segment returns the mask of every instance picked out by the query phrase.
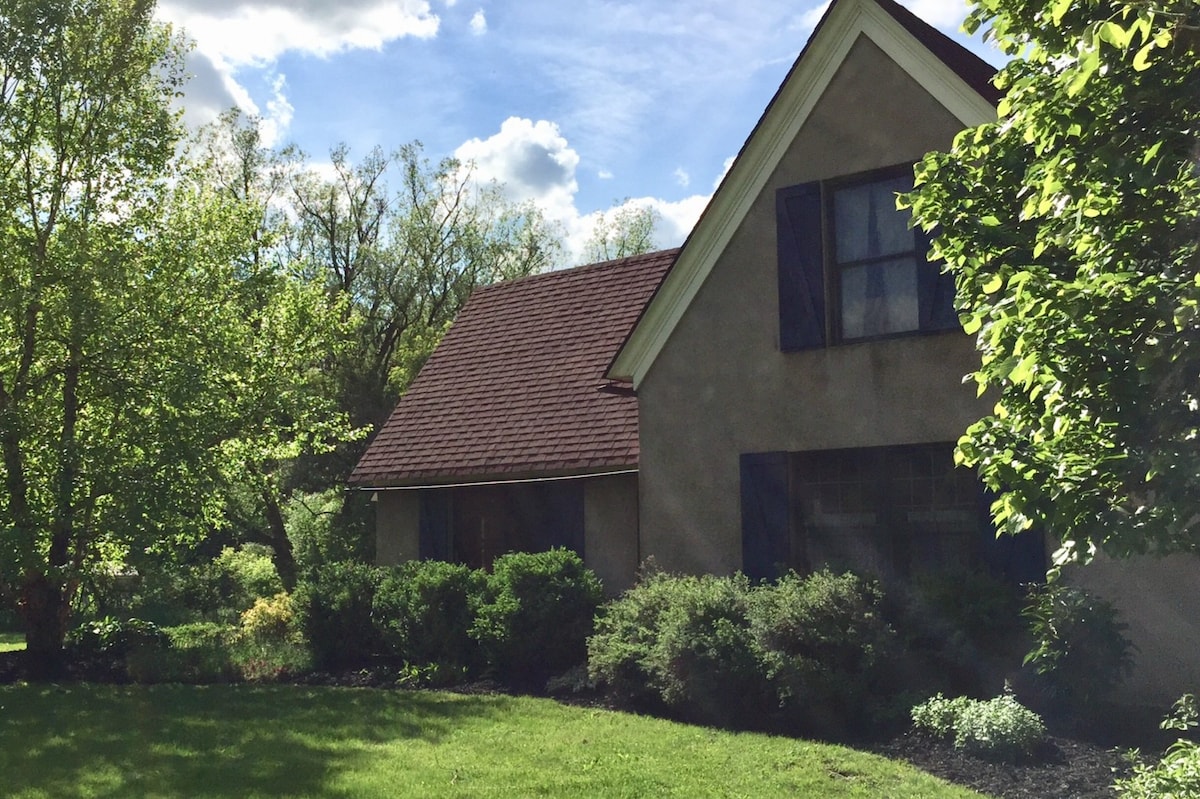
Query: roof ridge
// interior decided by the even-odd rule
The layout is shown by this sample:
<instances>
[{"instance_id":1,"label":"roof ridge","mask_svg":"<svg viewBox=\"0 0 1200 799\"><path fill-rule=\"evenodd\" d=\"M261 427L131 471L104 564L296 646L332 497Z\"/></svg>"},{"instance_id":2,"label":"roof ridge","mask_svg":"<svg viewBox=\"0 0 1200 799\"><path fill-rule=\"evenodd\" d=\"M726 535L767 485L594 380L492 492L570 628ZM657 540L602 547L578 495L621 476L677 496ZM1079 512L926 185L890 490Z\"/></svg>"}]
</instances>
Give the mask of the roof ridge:
<instances>
[{"instance_id":1,"label":"roof ridge","mask_svg":"<svg viewBox=\"0 0 1200 799\"><path fill-rule=\"evenodd\" d=\"M549 270L500 281L477 287L476 292L488 291L553 277L563 279L567 276L573 276L632 263L658 260L669 257L673 259L680 250L679 246L603 261Z\"/></svg>"}]
</instances>

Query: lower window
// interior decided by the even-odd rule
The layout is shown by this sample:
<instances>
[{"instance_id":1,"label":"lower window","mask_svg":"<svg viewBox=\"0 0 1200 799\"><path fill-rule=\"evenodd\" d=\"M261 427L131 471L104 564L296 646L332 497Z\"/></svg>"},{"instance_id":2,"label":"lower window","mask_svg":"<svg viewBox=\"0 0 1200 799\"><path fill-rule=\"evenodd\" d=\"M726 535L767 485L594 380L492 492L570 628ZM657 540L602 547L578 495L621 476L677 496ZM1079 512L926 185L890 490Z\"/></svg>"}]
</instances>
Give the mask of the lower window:
<instances>
[{"instance_id":1,"label":"lower window","mask_svg":"<svg viewBox=\"0 0 1200 799\"><path fill-rule=\"evenodd\" d=\"M1042 536L1034 533L996 538L988 516L990 499L972 471L954 466L952 443L780 453L759 453L742 455L743 550L745 571L753 578L770 578L789 568L804 572L826 567L877 576L886 581L909 578L920 573L984 569L1016 583L1044 579L1045 558Z\"/></svg>"}]
</instances>

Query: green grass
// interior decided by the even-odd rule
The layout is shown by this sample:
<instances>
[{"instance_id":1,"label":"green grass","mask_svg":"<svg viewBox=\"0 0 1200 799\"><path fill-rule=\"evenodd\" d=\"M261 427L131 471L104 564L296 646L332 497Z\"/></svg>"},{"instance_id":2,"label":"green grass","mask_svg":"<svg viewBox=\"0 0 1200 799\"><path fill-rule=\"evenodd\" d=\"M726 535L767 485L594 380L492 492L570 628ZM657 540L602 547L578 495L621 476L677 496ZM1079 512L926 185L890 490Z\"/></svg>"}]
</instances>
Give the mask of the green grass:
<instances>
[{"instance_id":1,"label":"green grass","mask_svg":"<svg viewBox=\"0 0 1200 799\"><path fill-rule=\"evenodd\" d=\"M4 632L0 632L0 652L19 650L23 650L25 647L24 635L20 633Z\"/></svg>"},{"instance_id":2,"label":"green grass","mask_svg":"<svg viewBox=\"0 0 1200 799\"><path fill-rule=\"evenodd\" d=\"M922 797L929 799L980 797L898 763L844 748L764 735L728 733L614 712L562 706L552 701L524 698L281 686L130 687L74 685L14 685L0 688L0 791L7 797L560 797Z\"/></svg>"}]
</instances>

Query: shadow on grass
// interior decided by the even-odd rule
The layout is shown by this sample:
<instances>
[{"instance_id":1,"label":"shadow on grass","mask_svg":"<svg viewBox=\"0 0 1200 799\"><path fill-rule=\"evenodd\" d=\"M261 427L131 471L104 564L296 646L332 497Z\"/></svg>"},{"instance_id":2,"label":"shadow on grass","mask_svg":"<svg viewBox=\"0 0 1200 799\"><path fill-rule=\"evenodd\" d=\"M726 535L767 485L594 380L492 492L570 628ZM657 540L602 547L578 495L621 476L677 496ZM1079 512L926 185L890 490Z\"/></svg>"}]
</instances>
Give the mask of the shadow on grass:
<instances>
[{"instance_id":1,"label":"shadow on grass","mask_svg":"<svg viewBox=\"0 0 1200 799\"><path fill-rule=\"evenodd\" d=\"M21 685L0 687L0 780L4 796L97 797L158 796L233 797L322 795L330 780L347 769L366 768L374 746L403 737L436 744L456 728L505 715L512 700L506 697L463 697L438 694L299 687L208 686L115 687L77 685Z\"/></svg>"}]
</instances>

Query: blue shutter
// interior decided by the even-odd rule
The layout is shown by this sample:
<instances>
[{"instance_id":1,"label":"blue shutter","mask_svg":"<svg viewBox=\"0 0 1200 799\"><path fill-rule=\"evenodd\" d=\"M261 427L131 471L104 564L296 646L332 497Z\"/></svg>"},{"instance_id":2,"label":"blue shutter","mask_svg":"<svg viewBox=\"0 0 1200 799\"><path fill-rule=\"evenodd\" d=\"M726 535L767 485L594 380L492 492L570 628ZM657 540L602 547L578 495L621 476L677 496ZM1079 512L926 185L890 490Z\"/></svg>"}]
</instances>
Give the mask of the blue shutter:
<instances>
[{"instance_id":1,"label":"blue shutter","mask_svg":"<svg viewBox=\"0 0 1200 799\"><path fill-rule=\"evenodd\" d=\"M824 269L820 185L815 182L778 190L776 197L779 308L780 314L780 346L783 352L821 347L825 344L825 310Z\"/></svg>"},{"instance_id":2,"label":"blue shutter","mask_svg":"<svg viewBox=\"0 0 1200 799\"><path fill-rule=\"evenodd\" d=\"M450 489L424 489L419 491L419 559L425 560L451 561L450 510Z\"/></svg>"},{"instance_id":3,"label":"blue shutter","mask_svg":"<svg viewBox=\"0 0 1200 799\"><path fill-rule=\"evenodd\" d=\"M931 237L919 226L913 229L916 237L916 254L918 274L918 285L920 329L924 331L950 330L960 328L960 323L954 307L955 285L953 275L942 272L943 262L930 262L927 258Z\"/></svg>"},{"instance_id":4,"label":"blue shutter","mask_svg":"<svg viewBox=\"0 0 1200 799\"><path fill-rule=\"evenodd\" d=\"M984 538L982 545L982 557L987 570L992 576L1014 585L1045 582L1047 564L1044 533L1041 529L1035 528L1013 535L1004 534L997 536L991 517L990 508L997 495L980 484L980 529Z\"/></svg>"},{"instance_id":5,"label":"blue shutter","mask_svg":"<svg viewBox=\"0 0 1200 799\"><path fill-rule=\"evenodd\" d=\"M535 533L535 545L540 552L556 547L566 547L577 553L581 558L585 556L584 547L584 486L582 480L565 480L549 482L539 485L534 493L541 518Z\"/></svg>"},{"instance_id":6,"label":"blue shutter","mask_svg":"<svg viewBox=\"0 0 1200 799\"><path fill-rule=\"evenodd\" d=\"M788 454L783 452L741 454L740 462L743 572L752 579L772 579L780 575L780 566L786 567L791 558L790 529L790 505L788 487Z\"/></svg>"}]
</instances>

